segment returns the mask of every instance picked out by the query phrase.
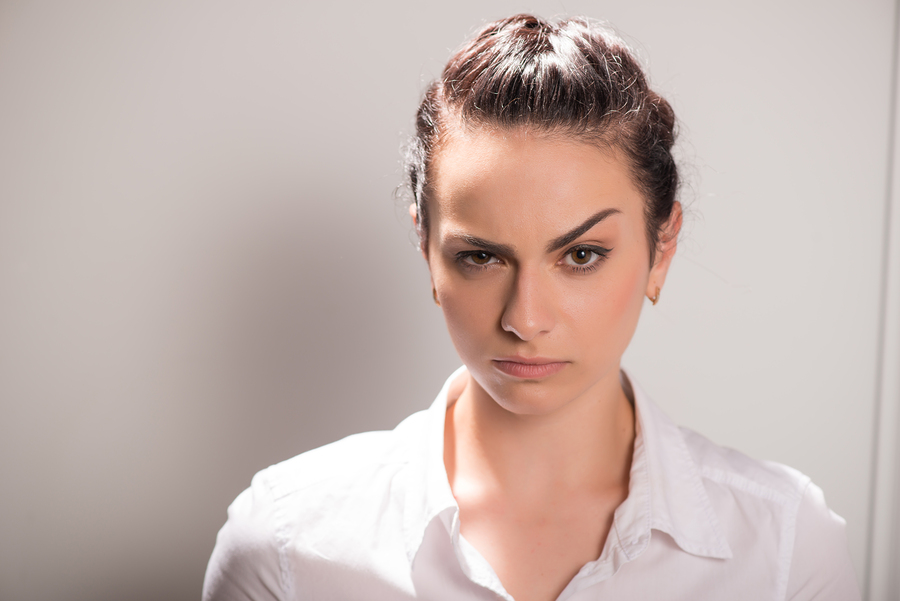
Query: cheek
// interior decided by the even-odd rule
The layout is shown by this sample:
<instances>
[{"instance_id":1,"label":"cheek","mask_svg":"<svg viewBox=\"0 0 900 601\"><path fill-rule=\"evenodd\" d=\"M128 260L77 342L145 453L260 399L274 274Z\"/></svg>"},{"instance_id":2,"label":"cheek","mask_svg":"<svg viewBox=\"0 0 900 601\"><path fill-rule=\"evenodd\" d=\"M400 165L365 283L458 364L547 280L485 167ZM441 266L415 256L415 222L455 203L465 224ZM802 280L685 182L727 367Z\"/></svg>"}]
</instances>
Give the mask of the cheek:
<instances>
[{"instance_id":1,"label":"cheek","mask_svg":"<svg viewBox=\"0 0 900 601\"><path fill-rule=\"evenodd\" d=\"M466 295L454 294L452 292L445 295L441 307L453 342L459 347L477 343L480 338L493 329L490 325L493 321L487 317L489 312L485 310L483 297L470 298Z\"/></svg>"},{"instance_id":2,"label":"cheek","mask_svg":"<svg viewBox=\"0 0 900 601\"><path fill-rule=\"evenodd\" d=\"M572 327L590 337L603 340L616 347L622 346L622 351L634 333L643 303L643 292L646 285L647 272L633 266L623 266L614 270L610 269L605 274L601 273L593 285L582 287L577 294L568 294L566 300L568 307L567 313L572 317Z\"/></svg>"},{"instance_id":3,"label":"cheek","mask_svg":"<svg viewBox=\"0 0 900 601\"><path fill-rule=\"evenodd\" d=\"M622 275L618 286L614 289L610 291L609 298L614 307L620 314L625 315L631 313L638 313L643 304L643 293L645 288L648 275L646 272L636 268L627 270Z\"/></svg>"},{"instance_id":4,"label":"cheek","mask_svg":"<svg viewBox=\"0 0 900 601\"><path fill-rule=\"evenodd\" d=\"M442 311L453 343L460 355L465 355L468 348L481 348L484 337L494 334L499 328L499 294L487 281L478 283L465 280L455 273L453 267L433 262L431 266L434 284L439 292Z\"/></svg>"}]
</instances>

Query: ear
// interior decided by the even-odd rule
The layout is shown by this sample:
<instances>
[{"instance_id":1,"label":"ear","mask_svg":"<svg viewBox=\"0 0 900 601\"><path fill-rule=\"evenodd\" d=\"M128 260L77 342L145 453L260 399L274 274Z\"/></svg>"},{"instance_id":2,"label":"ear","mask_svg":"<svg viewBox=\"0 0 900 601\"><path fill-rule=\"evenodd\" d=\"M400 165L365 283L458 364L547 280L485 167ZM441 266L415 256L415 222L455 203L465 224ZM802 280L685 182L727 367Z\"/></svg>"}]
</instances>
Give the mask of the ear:
<instances>
[{"instance_id":1,"label":"ear","mask_svg":"<svg viewBox=\"0 0 900 601\"><path fill-rule=\"evenodd\" d=\"M657 288L663 288L669 267L677 249L677 240L682 224L683 213L680 203L676 201L673 206L672 212L668 221L662 230L654 265L651 268L648 280L646 295L650 297L655 296Z\"/></svg>"},{"instance_id":2,"label":"ear","mask_svg":"<svg viewBox=\"0 0 900 601\"><path fill-rule=\"evenodd\" d=\"M436 290L429 260L428 259L427 249L420 243L420 249L428 267L429 275L429 283L433 293L435 302L437 302L436 294L435 290ZM409 213L417 233L418 234L417 226L418 226L417 204L412 202L409 206Z\"/></svg>"},{"instance_id":3,"label":"ear","mask_svg":"<svg viewBox=\"0 0 900 601\"><path fill-rule=\"evenodd\" d=\"M418 215L417 204L414 202L410 204L408 210L411 218L413 222L413 225L418 237ZM419 244L421 252L427 263L428 259L427 247L421 244L421 239Z\"/></svg>"}]
</instances>

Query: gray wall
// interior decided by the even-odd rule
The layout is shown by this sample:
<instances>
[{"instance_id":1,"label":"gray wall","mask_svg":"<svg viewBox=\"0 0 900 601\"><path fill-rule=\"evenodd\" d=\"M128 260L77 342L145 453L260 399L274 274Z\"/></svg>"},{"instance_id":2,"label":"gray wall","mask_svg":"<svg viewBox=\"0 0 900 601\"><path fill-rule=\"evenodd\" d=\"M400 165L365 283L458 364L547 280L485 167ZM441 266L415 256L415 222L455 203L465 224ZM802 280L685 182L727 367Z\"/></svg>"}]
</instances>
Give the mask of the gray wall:
<instances>
[{"instance_id":1,"label":"gray wall","mask_svg":"<svg viewBox=\"0 0 900 601\"><path fill-rule=\"evenodd\" d=\"M679 422L755 457L780 461L806 472L823 488L831 507L846 518L854 564L864 579L871 531L888 529L892 506L871 514L877 408L897 406L880 382L898 371L893 363L880 370L885 280L885 205L888 193L895 3L887 0L726 3L610 0L606 2L362 2L330 8L298 2L3 2L0 9L0 599L197 599L205 566L228 504L260 468L356 431L388 428L429 403L458 360L450 346L404 211L393 201L400 174L398 156L421 90L453 49L481 22L516 12L586 14L611 20L637 47L681 119L690 213L684 238L659 306L647 309L625 362L650 394ZM888 537L875 551L882 560L896 541Z\"/></svg>"}]
</instances>

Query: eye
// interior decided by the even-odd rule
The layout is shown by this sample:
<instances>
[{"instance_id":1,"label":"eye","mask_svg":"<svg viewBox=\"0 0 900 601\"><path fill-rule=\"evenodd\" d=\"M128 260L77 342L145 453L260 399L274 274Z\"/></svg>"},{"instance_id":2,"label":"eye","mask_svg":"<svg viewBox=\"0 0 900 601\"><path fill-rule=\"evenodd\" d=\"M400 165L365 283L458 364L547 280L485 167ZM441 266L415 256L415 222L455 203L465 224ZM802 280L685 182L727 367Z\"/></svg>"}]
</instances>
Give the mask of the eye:
<instances>
[{"instance_id":1,"label":"eye","mask_svg":"<svg viewBox=\"0 0 900 601\"><path fill-rule=\"evenodd\" d=\"M571 249L565 254L561 262L567 266L579 271L591 270L597 266L601 260L605 259L609 252L607 248L580 246Z\"/></svg>"},{"instance_id":2,"label":"eye","mask_svg":"<svg viewBox=\"0 0 900 601\"><path fill-rule=\"evenodd\" d=\"M583 266L591 262L592 256L594 253L588 249L582 248L578 248L570 252L568 256L575 265Z\"/></svg>"},{"instance_id":3,"label":"eye","mask_svg":"<svg viewBox=\"0 0 900 601\"><path fill-rule=\"evenodd\" d=\"M470 269L486 268L495 264L500 263L500 260L494 255L488 252L481 250L475 250L473 251L465 251L457 254L456 260L464 267Z\"/></svg>"},{"instance_id":4,"label":"eye","mask_svg":"<svg viewBox=\"0 0 900 601\"><path fill-rule=\"evenodd\" d=\"M493 256L483 251L476 251L468 255L471 262L477 265L485 265L491 262Z\"/></svg>"}]
</instances>

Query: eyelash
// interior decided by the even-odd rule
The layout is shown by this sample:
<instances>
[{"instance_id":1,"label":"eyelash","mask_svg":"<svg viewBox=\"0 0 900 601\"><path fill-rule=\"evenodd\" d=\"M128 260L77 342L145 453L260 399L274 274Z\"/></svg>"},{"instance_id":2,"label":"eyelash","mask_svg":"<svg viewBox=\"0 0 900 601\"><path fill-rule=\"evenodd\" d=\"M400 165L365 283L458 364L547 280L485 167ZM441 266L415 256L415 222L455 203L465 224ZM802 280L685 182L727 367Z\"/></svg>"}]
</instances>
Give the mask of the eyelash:
<instances>
[{"instance_id":1,"label":"eyelash","mask_svg":"<svg viewBox=\"0 0 900 601\"><path fill-rule=\"evenodd\" d=\"M496 258L498 263L499 261L496 256L482 250L475 250L471 251L463 251L456 254L456 261L460 264L462 268L473 271L481 271L488 268L492 265L496 265L496 262L492 263L479 264L468 261L471 258L476 255L486 255L489 261Z\"/></svg>"},{"instance_id":2,"label":"eyelash","mask_svg":"<svg viewBox=\"0 0 900 601\"><path fill-rule=\"evenodd\" d=\"M578 245L567 250L560 262L564 263L567 257L578 251L586 251L592 253L597 256L589 264L583 265L566 265L577 273L582 274L589 273L595 271L600 265L609 255L610 249L596 246L584 245Z\"/></svg>"},{"instance_id":3,"label":"eyelash","mask_svg":"<svg viewBox=\"0 0 900 601\"><path fill-rule=\"evenodd\" d=\"M573 271L580 274L585 274L595 271L599 266L608 256L610 249L597 246L585 245L579 245L570 248L565 252L559 262L565 265ZM456 256L456 261L465 269L473 271L481 271L499 263L499 258L492 254L482 250L460 251ZM597 256L589 264L583 265L570 265L565 263L566 257L578 251L586 251L592 253ZM469 261L469 259L476 255L487 255L489 262L481 265ZM496 262L490 262L490 259L496 259Z\"/></svg>"}]
</instances>

